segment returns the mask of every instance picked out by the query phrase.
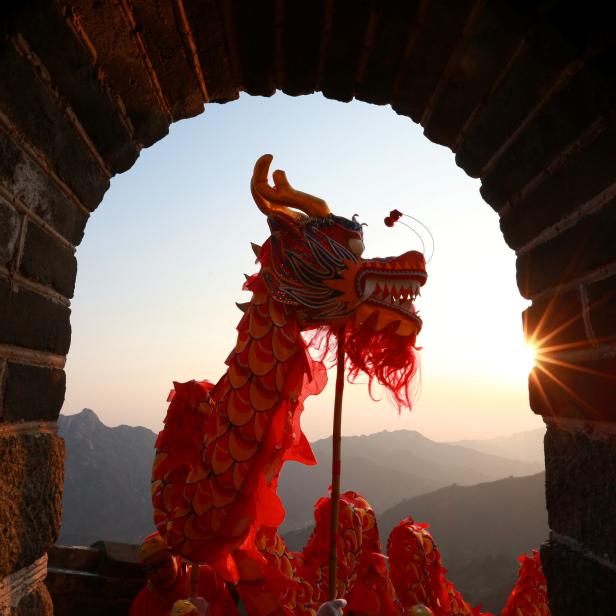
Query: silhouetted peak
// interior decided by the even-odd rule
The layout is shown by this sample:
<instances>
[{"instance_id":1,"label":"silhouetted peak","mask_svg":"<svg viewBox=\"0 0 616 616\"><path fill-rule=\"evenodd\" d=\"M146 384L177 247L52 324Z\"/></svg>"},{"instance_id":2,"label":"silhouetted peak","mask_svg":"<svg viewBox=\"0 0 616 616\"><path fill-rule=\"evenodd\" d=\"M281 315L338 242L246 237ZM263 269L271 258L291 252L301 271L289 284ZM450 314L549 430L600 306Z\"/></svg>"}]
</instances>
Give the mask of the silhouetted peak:
<instances>
[{"instance_id":1,"label":"silhouetted peak","mask_svg":"<svg viewBox=\"0 0 616 616\"><path fill-rule=\"evenodd\" d=\"M97 415L93 410L85 407L82 411L76 414L76 418L83 420L94 421L102 423Z\"/></svg>"}]
</instances>

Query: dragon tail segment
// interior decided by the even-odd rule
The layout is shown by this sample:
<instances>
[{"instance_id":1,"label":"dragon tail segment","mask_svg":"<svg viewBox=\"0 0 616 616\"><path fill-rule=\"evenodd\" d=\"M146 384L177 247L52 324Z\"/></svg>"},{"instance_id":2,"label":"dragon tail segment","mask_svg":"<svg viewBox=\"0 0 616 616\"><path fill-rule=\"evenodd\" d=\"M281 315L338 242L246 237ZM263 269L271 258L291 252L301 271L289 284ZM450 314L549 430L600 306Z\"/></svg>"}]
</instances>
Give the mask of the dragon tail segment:
<instances>
[{"instance_id":1,"label":"dragon tail segment","mask_svg":"<svg viewBox=\"0 0 616 616\"><path fill-rule=\"evenodd\" d=\"M313 465L315 460L307 440L300 428L299 420L306 395L319 393L327 381L324 367L310 358L296 321L288 316L284 306L272 299L258 276L252 276L244 286L254 294L239 325L237 343L227 360L228 370L218 383L209 390L202 421L194 435L202 435L199 453L193 457L165 449L165 443L171 439L168 423L159 437L159 446L153 473L153 494L157 527L175 551L191 561L211 564L226 580L237 581L238 575L233 554L234 550L254 550L256 531L261 527L277 527L284 519L284 509L276 493L278 475L284 462L290 459ZM168 417L182 416L178 423L190 423L199 405L188 399L179 402L177 392L169 409ZM170 464L177 458L182 458L181 472L170 472Z\"/></svg>"},{"instance_id":2,"label":"dragon tail segment","mask_svg":"<svg viewBox=\"0 0 616 616\"><path fill-rule=\"evenodd\" d=\"M539 553L534 549L531 556L523 555L519 558L520 566L517 582L508 599L502 611L500 616L518 616L518 614L526 614L534 616L550 616L550 612L547 597L547 583L543 572Z\"/></svg>"},{"instance_id":3,"label":"dragon tail segment","mask_svg":"<svg viewBox=\"0 0 616 616\"><path fill-rule=\"evenodd\" d=\"M440 552L431 534L427 529L429 525L416 522L409 517L401 521L392 531L389 537L387 549L390 562L390 576L398 598L404 607L405 613L417 604L422 604L430 608L436 616L480 616L479 610L470 606L461 596L452 584L445 577Z\"/></svg>"}]
</instances>

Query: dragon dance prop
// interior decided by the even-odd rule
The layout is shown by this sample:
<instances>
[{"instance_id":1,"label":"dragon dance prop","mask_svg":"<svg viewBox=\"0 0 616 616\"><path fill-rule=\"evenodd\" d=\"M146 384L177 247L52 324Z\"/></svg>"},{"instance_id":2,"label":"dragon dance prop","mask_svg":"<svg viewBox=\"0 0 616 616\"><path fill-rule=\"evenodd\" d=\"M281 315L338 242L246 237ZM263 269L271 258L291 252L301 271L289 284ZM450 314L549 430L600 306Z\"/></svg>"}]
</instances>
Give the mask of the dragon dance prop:
<instances>
[{"instance_id":1,"label":"dragon dance prop","mask_svg":"<svg viewBox=\"0 0 616 616\"><path fill-rule=\"evenodd\" d=\"M399 410L411 405L411 386L417 367L415 343L422 324L412 303L427 278L424 255L413 250L396 257L364 259L363 226L356 220L334 215L323 200L291 188L283 171L274 171L272 187L267 180L272 157L266 154L257 161L250 187L258 208L266 215L271 234L263 246L252 245L261 269L245 281L244 289L252 294L250 301L242 305L236 345L226 360L227 370L216 384L206 381L174 383L164 427L157 440L152 475L152 497L155 524L174 552L191 562L210 565L216 573L235 585L250 615L259 616L292 614L313 616L334 588L336 596L348 600L346 612L364 615L411 615L423 603L438 616L476 614L445 579L437 550L426 551L425 529L406 519L393 531L388 543L389 561L382 553L374 512L362 496L352 492L319 500L315 506L315 529L303 552L289 552L277 531L285 512L276 492L279 474L286 460L317 464L299 422L306 398L321 392L327 381L324 359L337 351L340 411L344 368L352 381L361 373L368 375L370 391L376 382L384 387Z\"/></svg>"}]
</instances>

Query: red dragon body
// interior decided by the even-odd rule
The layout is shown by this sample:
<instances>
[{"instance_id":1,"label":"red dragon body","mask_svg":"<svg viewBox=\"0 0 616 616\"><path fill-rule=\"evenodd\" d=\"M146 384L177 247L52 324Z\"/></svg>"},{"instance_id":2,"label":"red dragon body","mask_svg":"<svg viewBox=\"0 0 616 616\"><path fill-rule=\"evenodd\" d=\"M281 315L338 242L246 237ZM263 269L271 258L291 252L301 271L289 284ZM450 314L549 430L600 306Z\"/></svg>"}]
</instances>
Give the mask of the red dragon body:
<instances>
[{"instance_id":1,"label":"red dragon body","mask_svg":"<svg viewBox=\"0 0 616 616\"><path fill-rule=\"evenodd\" d=\"M416 369L415 339L422 325L412 302L427 278L423 254L414 251L383 259L362 259L363 235L359 222L332 215L324 201L292 189L282 171L274 172L274 188L267 183L271 155L258 160L251 186L255 202L267 216L272 235L257 251L261 271L249 278L243 287L252 294L239 324L237 342L227 361L227 371L215 385L206 381L175 384L163 430L157 439L152 488L155 524L174 551L190 561L210 564L224 578L235 583L251 616L283 614L313 615L327 596L330 499L322 499L315 505L315 531L303 553L289 552L277 532L285 511L276 493L278 475L288 459L315 465L314 456L299 423L305 397L320 393L327 380L324 364L310 356L311 346L335 344L336 335L343 337L351 379L363 372L386 388L399 408L410 405L410 383ZM338 542L337 595L346 598L352 614L408 615L413 604L424 603L439 615L475 614L444 578L437 549L427 550L426 530L407 520L394 530L389 541L390 562L382 555L374 513L362 496L350 492L341 496Z\"/></svg>"}]
</instances>

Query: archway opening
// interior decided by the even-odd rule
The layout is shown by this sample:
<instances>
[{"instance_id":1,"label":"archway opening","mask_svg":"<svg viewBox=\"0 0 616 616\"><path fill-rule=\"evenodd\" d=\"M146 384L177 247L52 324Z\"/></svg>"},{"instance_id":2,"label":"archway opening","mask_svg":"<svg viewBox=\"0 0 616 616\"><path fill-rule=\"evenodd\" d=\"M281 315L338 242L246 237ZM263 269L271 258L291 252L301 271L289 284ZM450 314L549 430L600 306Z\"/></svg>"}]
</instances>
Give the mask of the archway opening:
<instances>
[{"instance_id":1,"label":"archway opening","mask_svg":"<svg viewBox=\"0 0 616 616\"><path fill-rule=\"evenodd\" d=\"M347 389L343 433L354 436L350 450L359 466L348 465L352 478L366 470L362 448L374 464L367 471L375 479L381 471L389 472L401 488L364 494L382 514L407 499L453 484L474 484L542 470L541 420L528 411L526 376L529 368L520 315L526 304L515 288L514 256L502 239L496 214L485 206L479 195L477 183L452 164L451 152L426 140L417 126L388 110L356 102L344 105L315 96L292 100L280 94L268 100L245 97L226 107L209 106L204 116L171 126L171 135L154 148L145 151L133 171L115 179L101 209L94 214L78 256L80 265L72 319L74 336L67 366L68 381L65 414L91 407L106 426L125 424L160 430L171 382L207 378L215 382L224 371L223 362L233 345L239 314L233 302L245 300L242 293L243 274L255 271L249 241L261 243L268 235L265 219L252 202L247 185L255 159L266 150L275 154L274 166L286 169L294 186L325 198L334 212L349 217L356 213L366 223L367 256L385 256L421 246L418 239L406 230L385 228L382 218L394 207L410 213L429 227L435 239L435 253L429 264L429 280L419 305L426 324L418 342L422 347L422 387L413 412L399 416L386 399L371 401L364 382ZM301 484L326 493L327 460L316 470L292 469L282 476L281 489L286 489L288 517L283 531L297 531L311 521L313 493L307 489L299 501L291 486ZM333 374L328 391L308 403L301 423L311 442L330 435ZM384 431L383 439L402 437L389 459L370 442L359 437ZM74 506L65 502L65 524L59 541L81 542L67 524L75 524ZM536 447L519 437L519 456L495 438L528 431ZM122 535L87 537L136 541L143 534L129 524ZM429 460L438 471L422 482ZM430 452L419 455L411 449L428 445ZM67 496L72 472L69 446ZM118 524L110 511L110 526L119 534ZM327 451L327 442L321 441L314 447ZM92 529L93 517L80 515ZM147 484L142 492L147 514ZM438 453L455 457L437 461ZM344 487L361 490L350 482ZM540 507L545 509L542 488Z\"/></svg>"}]
</instances>

